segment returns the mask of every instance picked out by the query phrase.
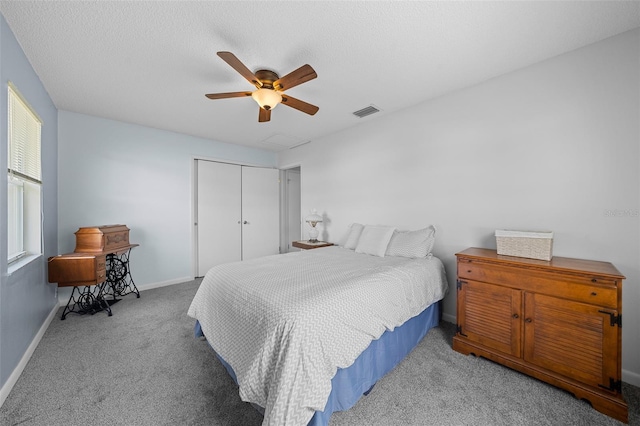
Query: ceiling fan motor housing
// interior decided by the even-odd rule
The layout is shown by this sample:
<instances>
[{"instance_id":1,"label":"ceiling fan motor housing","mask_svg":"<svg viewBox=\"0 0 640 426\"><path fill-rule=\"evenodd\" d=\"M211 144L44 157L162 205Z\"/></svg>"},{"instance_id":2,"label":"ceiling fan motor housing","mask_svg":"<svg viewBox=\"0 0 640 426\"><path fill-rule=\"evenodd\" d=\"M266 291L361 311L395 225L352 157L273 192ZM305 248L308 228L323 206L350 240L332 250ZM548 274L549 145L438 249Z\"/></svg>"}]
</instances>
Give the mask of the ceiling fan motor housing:
<instances>
[{"instance_id":1,"label":"ceiling fan motor housing","mask_svg":"<svg viewBox=\"0 0 640 426\"><path fill-rule=\"evenodd\" d=\"M262 84L262 88L274 89L273 83L280 78L276 73L270 70L259 70L255 72L255 76L259 79Z\"/></svg>"}]
</instances>

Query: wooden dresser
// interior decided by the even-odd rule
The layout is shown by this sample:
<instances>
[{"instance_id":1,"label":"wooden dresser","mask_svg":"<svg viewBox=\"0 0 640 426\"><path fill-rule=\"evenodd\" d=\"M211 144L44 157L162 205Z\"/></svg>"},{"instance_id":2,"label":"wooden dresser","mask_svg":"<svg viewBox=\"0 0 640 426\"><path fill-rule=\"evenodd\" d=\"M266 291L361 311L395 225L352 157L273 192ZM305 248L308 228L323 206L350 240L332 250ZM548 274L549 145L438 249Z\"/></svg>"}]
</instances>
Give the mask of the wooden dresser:
<instances>
[{"instance_id":1,"label":"wooden dresser","mask_svg":"<svg viewBox=\"0 0 640 426\"><path fill-rule=\"evenodd\" d=\"M76 244L74 252L48 258L48 282L57 283L59 287L73 286L73 290L62 314L61 319L65 319L67 313L71 312L80 313L91 313L103 309L111 316L111 310L109 306L117 301L116 297L134 293L139 298L139 292L131 276L129 266L129 254L131 249L139 245L129 243L129 228L124 225L106 225L102 226L82 227L75 232ZM107 293L113 297L109 302L104 299ZM91 285L97 287L96 291L90 290Z\"/></svg>"},{"instance_id":2,"label":"wooden dresser","mask_svg":"<svg viewBox=\"0 0 640 426\"><path fill-rule=\"evenodd\" d=\"M109 255L125 252L138 245L129 243L129 229L124 225L107 225L103 226L81 227L75 232L76 244L74 252L48 258L48 281L54 283L61 287L66 286L91 285L100 284L107 279L106 273L107 257Z\"/></svg>"},{"instance_id":3,"label":"wooden dresser","mask_svg":"<svg viewBox=\"0 0 640 426\"><path fill-rule=\"evenodd\" d=\"M453 350L487 358L573 393L577 398L589 401L596 410L624 422L628 423L628 407L622 396L621 367L622 285L624 277L611 263L559 257L546 261L498 255L495 250L470 248L457 254L457 332L453 340Z\"/></svg>"}]
</instances>

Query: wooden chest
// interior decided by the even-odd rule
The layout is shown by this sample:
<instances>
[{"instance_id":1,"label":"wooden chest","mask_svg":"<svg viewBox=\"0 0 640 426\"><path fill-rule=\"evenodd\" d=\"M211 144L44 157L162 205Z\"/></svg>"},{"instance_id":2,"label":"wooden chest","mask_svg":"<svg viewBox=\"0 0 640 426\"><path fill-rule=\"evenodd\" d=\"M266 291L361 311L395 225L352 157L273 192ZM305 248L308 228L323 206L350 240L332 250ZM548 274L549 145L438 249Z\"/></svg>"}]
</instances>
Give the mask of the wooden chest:
<instances>
[{"instance_id":1,"label":"wooden chest","mask_svg":"<svg viewBox=\"0 0 640 426\"><path fill-rule=\"evenodd\" d=\"M129 246L129 228L124 225L103 225L105 226L86 227L82 227L75 233L76 239L75 253L89 253L112 252Z\"/></svg>"},{"instance_id":2,"label":"wooden chest","mask_svg":"<svg viewBox=\"0 0 640 426\"><path fill-rule=\"evenodd\" d=\"M48 281L58 283L58 286L94 285L106 281L106 255L96 255L71 253L52 257L48 259Z\"/></svg>"},{"instance_id":3,"label":"wooden chest","mask_svg":"<svg viewBox=\"0 0 640 426\"><path fill-rule=\"evenodd\" d=\"M579 399L589 401L595 409L623 422L628 422L628 406L623 398L621 386L622 324L622 285L624 277L611 263L559 257L546 261L498 255L495 250L471 248L457 254L457 332L453 340L453 349L464 354L473 354L487 358L571 392Z\"/></svg>"}]
</instances>

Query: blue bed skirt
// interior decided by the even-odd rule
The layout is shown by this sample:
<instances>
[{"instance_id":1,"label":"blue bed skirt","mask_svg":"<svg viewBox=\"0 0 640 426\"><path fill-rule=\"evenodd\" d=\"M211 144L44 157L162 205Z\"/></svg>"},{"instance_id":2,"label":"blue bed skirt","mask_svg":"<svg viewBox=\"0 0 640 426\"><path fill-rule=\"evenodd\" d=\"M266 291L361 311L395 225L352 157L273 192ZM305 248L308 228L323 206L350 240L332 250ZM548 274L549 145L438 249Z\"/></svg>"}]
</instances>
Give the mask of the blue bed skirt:
<instances>
[{"instance_id":1,"label":"blue bed skirt","mask_svg":"<svg viewBox=\"0 0 640 426\"><path fill-rule=\"evenodd\" d=\"M332 389L327 401L324 411L316 411L308 426L327 426L333 412L348 410L364 395L368 394L377 381L403 360L422 339L430 329L438 325L440 317L440 302L437 302L392 331L388 330L383 333L379 339L372 341L368 348L364 350L351 366L338 369L336 374L331 381ZM229 364L216 353L218 357L236 383L237 379L235 373ZM194 327L196 337L204 336L198 321Z\"/></svg>"}]
</instances>

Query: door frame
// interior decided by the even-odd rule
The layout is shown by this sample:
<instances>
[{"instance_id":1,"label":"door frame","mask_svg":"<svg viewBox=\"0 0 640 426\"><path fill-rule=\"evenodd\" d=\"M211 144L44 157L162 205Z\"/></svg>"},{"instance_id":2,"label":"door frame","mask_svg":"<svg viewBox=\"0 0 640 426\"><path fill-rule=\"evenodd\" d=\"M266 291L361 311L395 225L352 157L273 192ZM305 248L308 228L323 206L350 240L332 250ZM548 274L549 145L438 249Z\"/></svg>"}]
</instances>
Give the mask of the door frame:
<instances>
[{"instance_id":1,"label":"door frame","mask_svg":"<svg viewBox=\"0 0 640 426\"><path fill-rule=\"evenodd\" d=\"M290 246L291 240L289 233L290 218L288 213L289 207L289 193L287 187L288 172L294 169L297 169L300 176L300 193L298 197L299 202L300 216L302 218L301 208L302 202L302 167L299 165L290 165L285 168L280 168L280 188L281 200L280 209L281 213L280 234L280 241L281 253L285 253L292 251ZM300 239L302 236L302 221L299 226L300 230ZM298 251L297 249L293 249L293 251Z\"/></svg>"}]
</instances>

